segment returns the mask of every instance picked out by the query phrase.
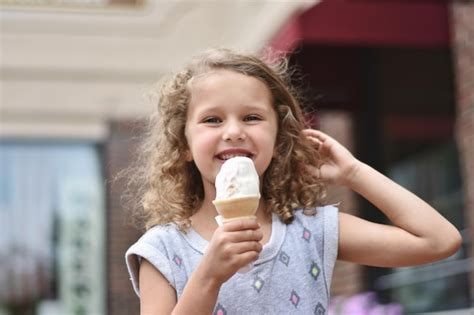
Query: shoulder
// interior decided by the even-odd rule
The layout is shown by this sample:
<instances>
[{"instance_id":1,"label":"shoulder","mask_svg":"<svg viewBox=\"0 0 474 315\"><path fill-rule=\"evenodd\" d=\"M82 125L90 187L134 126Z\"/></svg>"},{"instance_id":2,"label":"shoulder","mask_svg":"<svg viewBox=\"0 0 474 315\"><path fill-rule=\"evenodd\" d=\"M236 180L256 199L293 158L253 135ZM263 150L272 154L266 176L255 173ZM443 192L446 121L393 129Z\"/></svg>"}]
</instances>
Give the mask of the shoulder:
<instances>
[{"instance_id":1,"label":"shoulder","mask_svg":"<svg viewBox=\"0 0 474 315\"><path fill-rule=\"evenodd\" d=\"M170 223L168 224L154 226L144 233L127 251L128 254L133 253L148 259L148 255L154 257L157 253L167 257L169 260L170 251L173 251L174 249L187 247L189 245L185 233L178 228L176 224Z\"/></svg>"},{"instance_id":2,"label":"shoulder","mask_svg":"<svg viewBox=\"0 0 474 315\"><path fill-rule=\"evenodd\" d=\"M139 294L138 283L139 266L142 258L146 259L148 261L165 276L165 277L172 285L174 282L171 267L169 263L172 258L170 255L170 249L176 247L183 246L183 236L181 231L173 224L157 225L150 229L132 245L128 249L125 254L125 258L128 271L131 277L132 283L136 293Z\"/></svg>"},{"instance_id":3,"label":"shoulder","mask_svg":"<svg viewBox=\"0 0 474 315\"><path fill-rule=\"evenodd\" d=\"M164 243L175 240L180 237L184 233L179 230L175 224L169 223L167 224L154 226L145 232L136 243L147 244L152 246Z\"/></svg>"}]
</instances>

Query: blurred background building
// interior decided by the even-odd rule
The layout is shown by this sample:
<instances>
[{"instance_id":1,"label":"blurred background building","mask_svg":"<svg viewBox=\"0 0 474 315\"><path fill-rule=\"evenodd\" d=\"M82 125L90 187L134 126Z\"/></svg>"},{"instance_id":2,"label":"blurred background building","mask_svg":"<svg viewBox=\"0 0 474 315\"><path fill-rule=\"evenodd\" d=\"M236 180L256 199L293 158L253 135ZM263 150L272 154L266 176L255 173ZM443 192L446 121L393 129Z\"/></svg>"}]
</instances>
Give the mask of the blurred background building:
<instances>
[{"instance_id":1,"label":"blurred background building","mask_svg":"<svg viewBox=\"0 0 474 315\"><path fill-rule=\"evenodd\" d=\"M258 52L268 47L284 51L299 72L295 79L307 96L308 120L346 145L360 158L426 199L462 231L464 244L456 254L441 262L410 268L369 268L342 262L337 263L332 289L334 298L333 314L349 314L351 305L358 304L360 315L372 305L394 303L402 306L405 314L471 314L474 297L473 247L474 205L474 5L472 1L397 0L327 0L320 3L311 0L287 1L265 0L245 1L181 0L0 0L1 45L0 64L0 314L134 314L138 312L138 298L134 295L124 264L125 249L143 233L132 227L121 203L124 183L110 184L116 173L130 164L142 122L152 110L145 96L155 82L198 52L209 47L222 46ZM342 202L341 209L378 222L387 222L385 218L349 190L332 190L329 199Z\"/></svg>"}]
</instances>

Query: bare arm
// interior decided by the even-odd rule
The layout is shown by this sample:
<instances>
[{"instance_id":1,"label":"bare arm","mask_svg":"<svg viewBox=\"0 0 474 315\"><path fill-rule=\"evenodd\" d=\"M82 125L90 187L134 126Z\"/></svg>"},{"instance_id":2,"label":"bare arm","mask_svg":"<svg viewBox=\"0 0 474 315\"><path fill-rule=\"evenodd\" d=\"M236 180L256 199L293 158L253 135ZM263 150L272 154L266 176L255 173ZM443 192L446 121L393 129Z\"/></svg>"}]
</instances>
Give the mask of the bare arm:
<instances>
[{"instance_id":1,"label":"bare arm","mask_svg":"<svg viewBox=\"0 0 474 315\"><path fill-rule=\"evenodd\" d=\"M434 209L421 199L372 168L356 159L341 145L336 141L322 132L314 130L306 130L305 134L308 138L320 151L324 155L328 156L328 162L317 171L319 176L331 183L344 185L358 193L369 201L386 215L394 225L392 226L373 223L344 213L340 213L339 259L375 266L396 267L421 264L444 258L454 253L459 247L461 243L461 236L454 226L445 219Z\"/></svg>"},{"instance_id":2,"label":"bare arm","mask_svg":"<svg viewBox=\"0 0 474 315\"><path fill-rule=\"evenodd\" d=\"M172 311L176 304L176 290L171 286L163 275L150 263L146 260L142 258L140 265L139 273L140 295L140 313L144 315L147 314L171 314Z\"/></svg>"},{"instance_id":3,"label":"bare arm","mask_svg":"<svg viewBox=\"0 0 474 315\"><path fill-rule=\"evenodd\" d=\"M422 264L441 259L452 255L459 247L461 243L461 238L457 229L428 204L418 197L367 165L360 163L357 171L348 186L364 197L385 214L395 226L391 226L372 223L352 216L341 214L340 219L340 258L346 260L364 264L388 267L395 267Z\"/></svg>"},{"instance_id":4,"label":"bare arm","mask_svg":"<svg viewBox=\"0 0 474 315\"><path fill-rule=\"evenodd\" d=\"M211 314L213 310L218 294L220 285L211 282L201 277L199 272L195 272L189 280L184 293L180 300L179 306L177 303L176 291L168 282L164 276L151 264L147 260L143 259L140 266L140 273L139 277L140 285L140 313L144 315L159 314Z\"/></svg>"},{"instance_id":5,"label":"bare arm","mask_svg":"<svg viewBox=\"0 0 474 315\"><path fill-rule=\"evenodd\" d=\"M189 279L178 301L175 290L158 270L146 260L142 260L139 273L141 314L145 315L158 314L211 314L215 306L221 285L236 273L238 269L257 259L262 247L259 241L263 238L256 220L240 220L226 224L215 231L212 239L201 261Z\"/></svg>"}]
</instances>

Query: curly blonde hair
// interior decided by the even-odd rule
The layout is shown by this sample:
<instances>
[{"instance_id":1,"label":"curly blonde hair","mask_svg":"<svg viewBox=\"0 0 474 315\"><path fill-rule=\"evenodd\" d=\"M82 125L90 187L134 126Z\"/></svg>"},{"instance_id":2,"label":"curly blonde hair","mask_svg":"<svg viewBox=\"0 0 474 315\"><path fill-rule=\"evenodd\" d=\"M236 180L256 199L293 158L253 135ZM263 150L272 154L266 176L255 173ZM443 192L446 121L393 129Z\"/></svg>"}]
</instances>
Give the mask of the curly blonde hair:
<instances>
[{"instance_id":1,"label":"curly blonde hair","mask_svg":"<svg viewBox=\"0 0 474 315\"><path fill-rule=\"evenodd\" d=\"M276 213L287 225L293 220L293 208L312 208L320 204L325 194L325 185L307 170L308 165L319 167L321 162L318 152L310 145L302 134L304 127L303 113L295 92L290 83L286 58L280 58L276 61L266 61L254 55L238 53L227 49L214 49L205 52L194 59L181 71L167 79L154 90L154 101L157 110L151 117L147 133L137 153L142 162L128 176L129 183L138 187L135 218L139 218L146 229L158 224L176 223L182 231L190 227L190 218L202 204L204 194L201 176L195 164L185 159L188 146L185 135L185 129L187 110L190 99L190 91L189 86L192 79L216 69L225 69L256 78L265 83L273 97L273 105L278 117L278 129L276 141L276 154L264 175L261 195L267 203L267 211Z\"/></svg>"}]
</instances>

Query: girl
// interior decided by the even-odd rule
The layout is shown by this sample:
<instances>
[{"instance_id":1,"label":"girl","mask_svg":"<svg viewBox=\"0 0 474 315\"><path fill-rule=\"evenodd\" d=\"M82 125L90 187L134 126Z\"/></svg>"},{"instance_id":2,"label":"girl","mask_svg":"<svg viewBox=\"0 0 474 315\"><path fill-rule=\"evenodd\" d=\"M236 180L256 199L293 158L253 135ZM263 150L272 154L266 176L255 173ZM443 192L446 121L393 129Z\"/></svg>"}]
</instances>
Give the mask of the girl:
<instances>
[{"instance_id":1,"label":"girl","mask_svg":"<svg viewBox=\"0 0 474 315\"><path fill-rule=\"evenodd\" d=\"M422 264L447 257L457 250L461 242L459 232L435 210L419 198L352 156L350 152L329 136L317 130L304 129L302 112L284 74L285 67L268 65L256 57L221 49L206 52L169 80L160 89L157 114L144 147L148 162L139 174L144 181L141 212L148 230L126 253L127 266L136 292L140 297L141 314L250 314L297 313L326 314L332 273L336 258L372 266L395 267ZM254 220L234 221L219 227L215 220L217 213L212 203L215 196L214 180L223 162L233 156L247 156L253 160L260 178L262 197ZM379 208L393 222L393 226L377 224L337 211L336 206L322 206L325 183L348 186ZM252 262L254 267L246 274L236 271Z\"/></svg>"}]
</instances>

